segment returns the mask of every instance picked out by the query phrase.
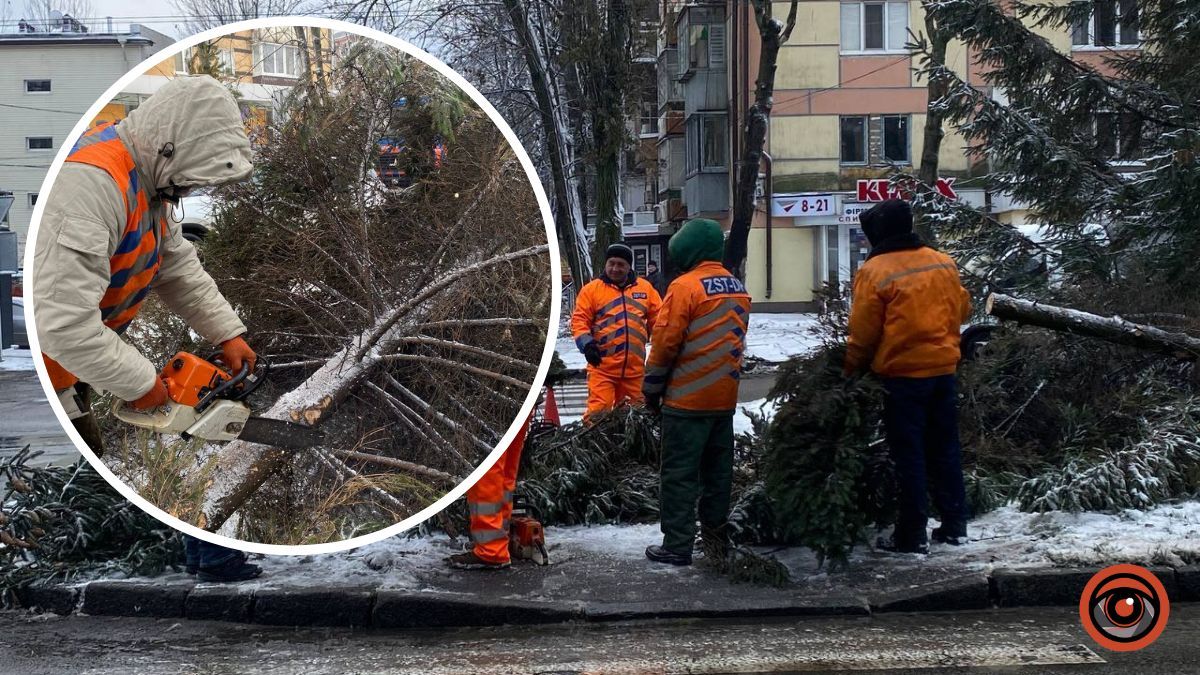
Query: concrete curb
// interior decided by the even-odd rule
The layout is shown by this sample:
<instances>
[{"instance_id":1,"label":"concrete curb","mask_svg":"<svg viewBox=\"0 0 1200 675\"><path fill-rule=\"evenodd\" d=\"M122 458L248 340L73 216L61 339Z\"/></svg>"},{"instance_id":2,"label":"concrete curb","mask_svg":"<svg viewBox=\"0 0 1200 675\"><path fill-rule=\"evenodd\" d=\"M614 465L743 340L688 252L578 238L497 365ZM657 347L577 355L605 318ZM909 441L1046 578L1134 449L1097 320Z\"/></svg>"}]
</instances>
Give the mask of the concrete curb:
<instances>
[{"instance_id":1,"label":"concrete curb","mask_svg":"<svg viewBox=\"0 0 1200 675\"><path fill-rule=\"evenodd\" d=\"M781 593L777 602L747 601L732 593L726 602L682 599L674 603L561 602L504 598L496 599L446 592L423 592L359 586L229 586L186 581L100 580L77 586L38 586L25 589L17 596L24 608L55 613L197 619L293 626L354 626L390 629L500 625L528 625L579 621L594 622L694 618L868 616L877 613L979 610L995 607L1076 606L1085 583L1098 569L1049 569L997 569L989 575L979 573L882 593L868 598L853 594L804 597ZM1172 602L1200 602L1200 565L1180 568L1151 568L1163 584Z\"/></svg>"}]
</instances>

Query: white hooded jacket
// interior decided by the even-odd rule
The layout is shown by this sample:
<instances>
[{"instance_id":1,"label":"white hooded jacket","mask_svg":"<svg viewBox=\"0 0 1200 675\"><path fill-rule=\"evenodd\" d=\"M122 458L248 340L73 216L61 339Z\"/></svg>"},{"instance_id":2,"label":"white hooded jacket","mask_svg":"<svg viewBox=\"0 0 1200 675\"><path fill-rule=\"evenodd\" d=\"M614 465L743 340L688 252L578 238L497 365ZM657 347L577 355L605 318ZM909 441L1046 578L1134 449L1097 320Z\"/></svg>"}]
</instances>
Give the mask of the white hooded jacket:
<instances>
[{"instance_id":1,"label":"white hooded jacket","mask_svg":"<svg viewBox=\"0 0 1200 675\"><path fill-rule=\"evenodd\" d=\"M125 201L116 183L102 168L82 163L65 162L50 191L36 235L32 281L34 319L42 351L85 383L125 400L136 400L153 388L158 368L101 321L100 302L110 282L109 260L116 250L126 224ZM157 217L166 217L172 205L163 201L163 191L224 184L245 179L252 171L250 146L235 99L219 82L207 76L181 77L166 84L117 126L117 135L131 154L150 199L150 211ZM182 235L181 226L168 218L167 233L160 245L161 267L150 287L164 303L207 341L218 344L246 332L245 327L198 260L194 247Z\"/></svg>"}]
</instances>

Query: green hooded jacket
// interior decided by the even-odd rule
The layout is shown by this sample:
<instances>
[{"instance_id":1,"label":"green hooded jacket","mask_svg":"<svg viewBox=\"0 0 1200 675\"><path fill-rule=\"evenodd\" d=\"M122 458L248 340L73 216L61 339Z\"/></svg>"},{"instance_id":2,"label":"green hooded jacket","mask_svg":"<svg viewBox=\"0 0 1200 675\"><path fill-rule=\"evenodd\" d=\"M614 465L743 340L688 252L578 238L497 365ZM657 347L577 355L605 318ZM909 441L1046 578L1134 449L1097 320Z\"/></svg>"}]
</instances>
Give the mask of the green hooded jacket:
<instances>
[{"instance_id":1,"label":"green hooded jacket","mask_svg":"<svg viewBox=\"0 0 1200 675\"><path fill-rule=\"evenodd\" d=\"M724 235L719 223L710 219L699 218L687 221L669 241L668 252L672 261L683 272L690 270L703 261L721 261L724 253Z\"/></svg>"}]
</instances>

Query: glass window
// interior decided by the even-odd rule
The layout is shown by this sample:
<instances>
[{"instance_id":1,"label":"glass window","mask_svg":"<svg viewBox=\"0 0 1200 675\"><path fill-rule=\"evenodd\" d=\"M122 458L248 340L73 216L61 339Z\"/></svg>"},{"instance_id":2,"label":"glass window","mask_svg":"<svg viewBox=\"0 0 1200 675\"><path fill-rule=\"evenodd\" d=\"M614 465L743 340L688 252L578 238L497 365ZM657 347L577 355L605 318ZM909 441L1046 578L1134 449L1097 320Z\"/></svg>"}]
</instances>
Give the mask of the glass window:
<instances>
[{"instance_id":1,"label":"glass window","mask_svg":"<svg viewBox=\"0 0 1200 675\"><path fill-rule=\"evenodd\" d=\"M905 115L883 117L884 159L891 162L906 163L910 162L909 143L909 118Z\"/></svg>"},{"instance_id":2,"label":"glass window","mask_svg":"<svg viewBox=\"0 0 1200 675\"><path fill-rule=\"evenodd\" d=\"M688 119L687 132L688 143L687 154L687 168L689 173L700 171L718 171L728 169L728 133L725 114L694 114Z\"/></svg>"},{"instance_id":3,"label":"glass window","mask_svg":"<svg viewBox=\"0 0 1200 675\"><path fill-rule=\"evenodd\" d=\"M841 51L846 52L877 51L903 51L908 38L908 28L909 10L908 3L899 1L883 2L842 2L840 19Z\"/></svg>"},{"instance_id":4,"label":"glass window","mask_svg":"<svg viewBox=\"0 0 1200 675\"><path fill-rule=\"evenodd\" d=\"M27 137L26 140L28 150L53 150L53 141L52 137Z\"/></svg>"},{"instance_id":5,"label":"glass window","mask_svg":"<svg viewBox=\"0 0 1200 675\"><path fill-rule=\"evenodd\" d=\"M1115 0L1097 0L1094 5L1095 17L1095 45L1100 46L1110 46L1116 44L1116 5Z\"/></svg>"},{"instance_id":6,"label":"glass window","mask_svg":"<svg viewBox=\"0 0 1200 675\"><path fill-rule=\"evenodd\" d=\"M28 93L50 93L52 90L52 84L50 79L33 79L29 80L25 80L25 91Z\"/></svg>"},{"instance_id":7,"label":"glass window","mask_svg":"<svg viewBox=\"0 0 1200 675\"><path fill-rule=\"evenodd\" d=\"M234 75L234 62L232 49L219 49L217 54L221 73L228 75Z\"/></svg>"},{"instance_id":8,"label":"glass window","mask_svg":"<svg viewBox=\"0 0 1200 675\"><path fill-rule=\"evenodd\" d=\"M867 141L866 137L867 127L867 118L864 116L840 117L840 144L841 148L840 161L844 164L864 164L868 161L866 155Z\"/></svg>"},{"instance_id":9,"label":"glass window","mask_svg":"<svg viewBox=\"0 0 1200 675\"><path fill-rule=\"evenodd\" d=\"M38 199L39 193L28 193L28 204L30 208L34 207L36 204Z\"/></svg>"},{"instance_id":10,"label":"glass window","mask_svg":"<svg viewBox=\"0 0 1200 675\"><path fill-rule=\"evenodd\" d=\"M1120 45L1137 45L1140 41L1138 32L1139 14L1136 0L1096 0L1092 6L1092 15L1087 19L1077 20L1072 26L1072 45L1077 46L1095 46L1108 47Z\"/></svg>"},{"instance_id":11,"label":"glass window","mask_svg":"<svg viewBox=\"0 0 1200 675\"><path fill-rule=\"evenodd\" d=\"M706 24L689 25L688 55L690 68L707 68L709 64L709 51L708 47L709 35L709 26Z\"/></svg>"},{"instance_id":12,"label":"glass window","mask_svg":"<svg viewBox=\"0 0 1200 675\"><path fill-rule=\"evenodd\" d=\"M1119 13L1119 26L1120 44L1127 45L1134 45L1139 44L1138 27L1138 9L1136 0L1122 0L1118 3Z\"/></svg>"}]
</instances>

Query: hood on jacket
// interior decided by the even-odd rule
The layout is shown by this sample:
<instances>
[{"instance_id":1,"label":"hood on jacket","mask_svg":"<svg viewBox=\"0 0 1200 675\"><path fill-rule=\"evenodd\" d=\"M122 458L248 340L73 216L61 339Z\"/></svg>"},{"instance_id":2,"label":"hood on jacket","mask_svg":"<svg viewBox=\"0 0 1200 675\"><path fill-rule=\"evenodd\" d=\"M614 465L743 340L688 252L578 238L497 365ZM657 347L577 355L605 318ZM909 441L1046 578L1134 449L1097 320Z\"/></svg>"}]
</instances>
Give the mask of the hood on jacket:
<instances>
[{"instance_id":1,"label":"hood on jacket","mask_svg":"<svg viewBox=\"0 0 1200 675\"><path fill-rule=\"evenodd\" d=\"M913 214L908 202L898 199L890 199L876 205L859 216L863 231L872 247L868 259L890 252L915 249L926 246L919 236L913 230Z\"/></svg>"},{"instance_id":2,"label":"hood on jacket","mask_svg":"<svg viewBox=\"0 0 1200 675\"><path fill-rule=\"evenodd\" d=\"M715 220L699 218L687 221L669 241L668 252L672 261L683 271L687 271L704 261L721 261L724 253L724 235L720 225Z\"/></svg>"},{"instance_id":3,"label":"hood on jacket","mask_svg":"<svg viewBox=\"0 0 1200 675\"><path fill-rule=\"evenodd\" d=\"M208 76L186 76L172 79L117 125L118 135L129 149L142 176L151 182L151 193L156 194L172 189L186 189L201 186L214 186L239 181L248 177L252 170L250 143L243 126L240 110L232 94L216 80Z\"/></svg>"}]
</instances>

